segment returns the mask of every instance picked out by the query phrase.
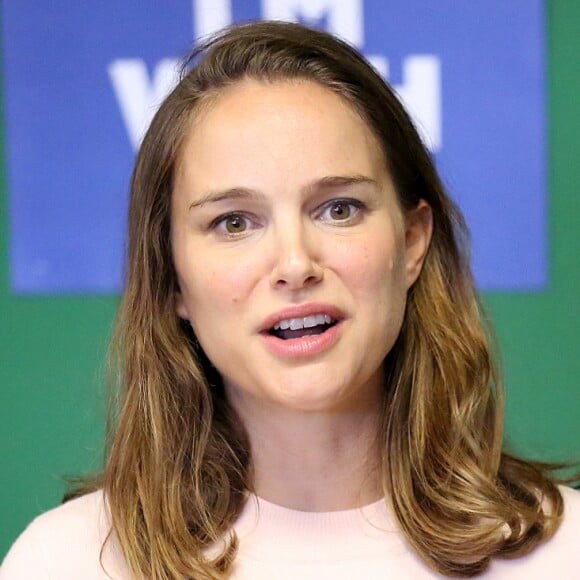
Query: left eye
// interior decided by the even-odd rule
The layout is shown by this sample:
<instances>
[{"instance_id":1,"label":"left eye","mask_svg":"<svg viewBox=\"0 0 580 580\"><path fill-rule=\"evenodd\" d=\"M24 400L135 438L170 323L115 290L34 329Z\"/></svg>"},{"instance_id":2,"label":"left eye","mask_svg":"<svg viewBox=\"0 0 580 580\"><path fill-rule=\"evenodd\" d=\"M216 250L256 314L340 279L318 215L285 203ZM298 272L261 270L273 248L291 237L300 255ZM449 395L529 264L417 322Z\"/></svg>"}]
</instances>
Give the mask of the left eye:
<instances>
[{"instance_id":1,"label":"left eye","mask_svg":"<svg viewBox=\"0 0 580 580\"><path fill-rule=\"evenodd\" d=\"M247 230L248 226L247 219L243 216L234 214L234 215L227 216L223 219L222 223L222 227L226 230L228 234L238 234L242 233Z\"/></svg>"},{"instance_id":2,"label":"left eye","mask_svg":"<svg viewBox=\"0 0 580 580\"><path fill-rule=\"evenodd\" d=\"M322 221L338 223L343 222L350 222L359 214L362 209L362 203L355 200L334 200L323 207L319 215Z\"/></svg>"}]
</instances>

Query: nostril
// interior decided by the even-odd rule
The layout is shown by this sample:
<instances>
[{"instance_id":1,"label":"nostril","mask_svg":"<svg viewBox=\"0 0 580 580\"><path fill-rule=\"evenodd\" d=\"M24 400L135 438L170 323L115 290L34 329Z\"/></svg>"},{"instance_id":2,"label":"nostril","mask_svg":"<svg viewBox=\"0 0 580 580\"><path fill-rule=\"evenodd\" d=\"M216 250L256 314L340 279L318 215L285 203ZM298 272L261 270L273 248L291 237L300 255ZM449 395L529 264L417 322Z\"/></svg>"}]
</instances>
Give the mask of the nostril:
<instances>
[{"instance_id":1,"label":"nostril","mask_svg":"<svg viewBox=\"0 0 580 580\"><path fill-rule=\"evenodd\" d=\"M313 284L319 282L322 277L321 275L320 277L313 275L311 275L307 277L305 281L305 284Z\"/></svg>"},{"instance_id":2,"label":"nostril","mask_svg":"<svg viewBox=\"0 0 580 580\"><path fill-rule=\"evenodd\" d=\"M285 277L280 277L277 281L276 279L275 285L281 287L287 287L298 288L309 287L314 285L318 283L322 280L322 275L316 275L312 274L305 277L293 277L289 276Z\"/></svg>"},{"instance_id":3,"label":"nostril","mask_svg":"<svg viewBox=\"0 0 580 580\"><path fill-rule=\"evenodd\" d=\"M271 275L271 282L273 286L280 288L300 289L318 283L322 278L323 270L312 254L304 252L302 253L295 253L281 252L277 257Z\"/></svg>"}]
</instances>

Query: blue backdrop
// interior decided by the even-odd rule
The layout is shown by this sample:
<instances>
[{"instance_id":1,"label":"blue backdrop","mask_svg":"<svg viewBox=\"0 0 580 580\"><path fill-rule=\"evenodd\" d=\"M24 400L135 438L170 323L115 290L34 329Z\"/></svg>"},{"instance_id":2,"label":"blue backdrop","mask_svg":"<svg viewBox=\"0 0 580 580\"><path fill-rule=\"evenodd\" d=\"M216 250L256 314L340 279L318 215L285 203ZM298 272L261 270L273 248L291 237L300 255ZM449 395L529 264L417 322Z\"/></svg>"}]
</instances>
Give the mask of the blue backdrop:
<instances>
[{"instance_id":1,"label":"blue backdrop","mask_svg":"<svg viewBox=\"0 0 580 580\"><path fill-rule=\"evenodd\" d=\"M414 0L204 0L163 2L159 0L84 1L4 0L2 10L9 189L11 286L15 293L110 293L121 289L128 182L136 148L149 119L173 82L175 65L197 38L233 21L262 18L276 18L307 22L340 35L363 51L400 93L433 151L445 182L465 213L473 234L473 266L479 286L484 289L537 290L547 285L548 261L546 166L545 12L542 0L484 0L477 2Z\"/></svg>"}]
</instances>

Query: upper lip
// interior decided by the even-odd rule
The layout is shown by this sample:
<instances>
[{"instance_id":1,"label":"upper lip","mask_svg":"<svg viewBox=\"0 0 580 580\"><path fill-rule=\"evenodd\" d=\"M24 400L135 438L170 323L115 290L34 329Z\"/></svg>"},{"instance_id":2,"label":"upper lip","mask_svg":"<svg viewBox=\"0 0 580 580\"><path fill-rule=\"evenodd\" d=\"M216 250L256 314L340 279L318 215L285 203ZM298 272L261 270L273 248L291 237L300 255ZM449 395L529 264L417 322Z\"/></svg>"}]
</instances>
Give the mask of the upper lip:
<instances>
[{"instance_id":1,"label":"upper lip","mask_svg":"<svg viewBox=\"0 0 580 580\"><path fill-rule=\"evenodd\" d=\"M345 316L342 310L335 306L322 303L309 303L307 304L299 305L285 308L277 312L272 314L266 318L260 328L260 332L265 332L269 331L278 323L283 320L294 318L302 318L318 314L328 314L333 320L338 321L342 320Z\"/></svg>"}]
</instances>

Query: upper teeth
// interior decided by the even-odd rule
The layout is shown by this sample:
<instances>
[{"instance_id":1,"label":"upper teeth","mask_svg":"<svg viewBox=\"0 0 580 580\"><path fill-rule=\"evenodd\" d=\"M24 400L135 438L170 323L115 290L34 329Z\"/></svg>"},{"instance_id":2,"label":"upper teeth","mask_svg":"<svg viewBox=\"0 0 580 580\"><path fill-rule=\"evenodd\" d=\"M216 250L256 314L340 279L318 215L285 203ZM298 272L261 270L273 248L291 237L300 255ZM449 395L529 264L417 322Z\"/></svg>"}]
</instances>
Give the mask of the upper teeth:
<instances>
[{"instance_id":1,"label":"upper teeth","mask_svg":"<svg viewBox=\"0 0 580 580\"><path fill-rule=\"evenodd\" d=\"M304 328L309 328L323 324L329 324L332 322L332 318L326 314L318 314L301 318L291 318L282 320L275 324L274 329L277 330L284 330L288 329L292 330L296 330Z\"/></svg>"}]
</instances>

